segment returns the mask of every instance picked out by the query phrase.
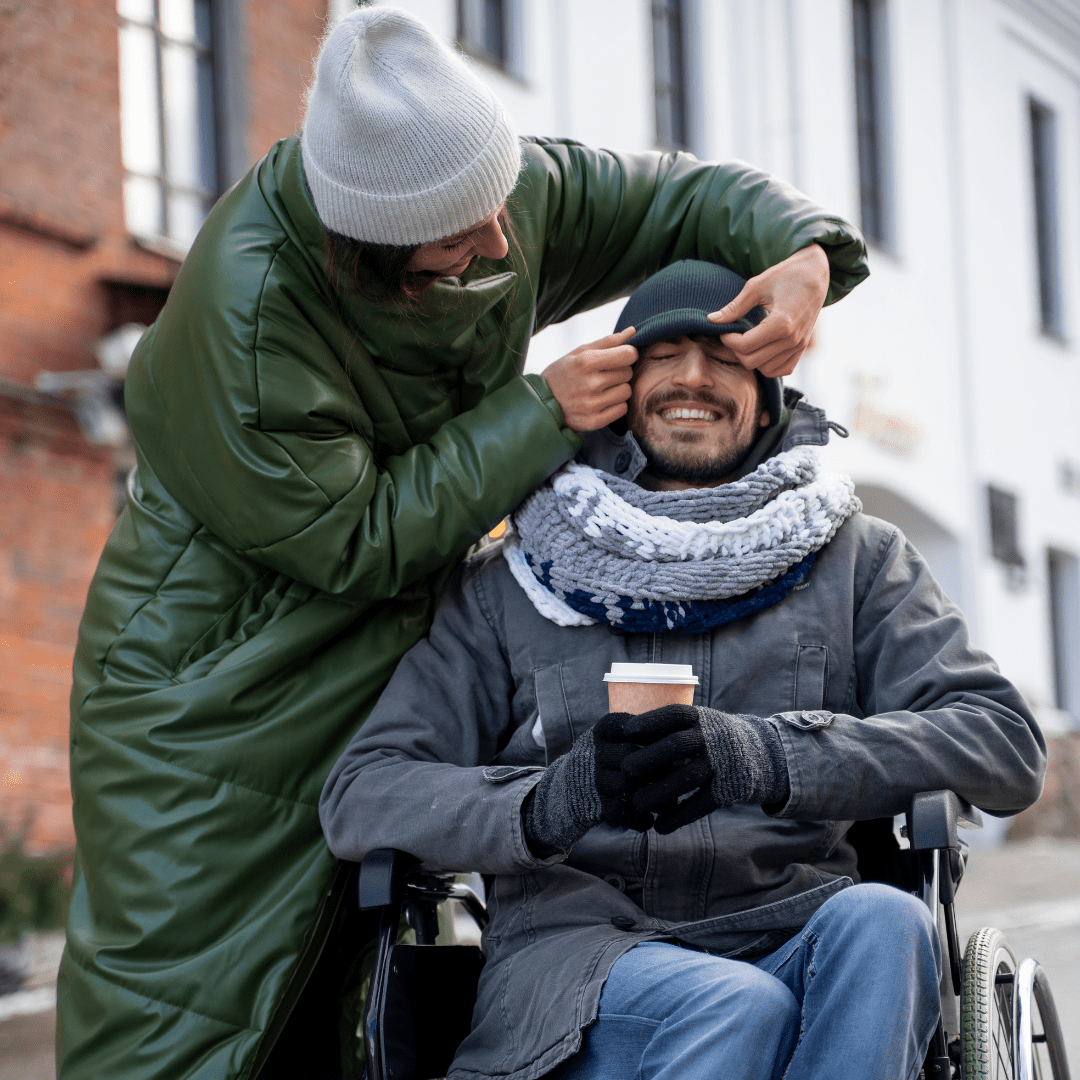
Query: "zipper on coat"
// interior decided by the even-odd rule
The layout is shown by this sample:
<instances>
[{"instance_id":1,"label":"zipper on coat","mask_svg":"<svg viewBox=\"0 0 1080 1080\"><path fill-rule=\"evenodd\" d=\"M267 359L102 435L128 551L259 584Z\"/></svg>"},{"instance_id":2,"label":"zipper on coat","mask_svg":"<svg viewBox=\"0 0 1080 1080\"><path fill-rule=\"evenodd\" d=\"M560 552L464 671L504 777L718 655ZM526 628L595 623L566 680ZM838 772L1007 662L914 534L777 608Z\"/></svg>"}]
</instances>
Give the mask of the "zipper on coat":
<instances>
[{"instance_id":1,"label":"zipper on coat","mask_svg":"<svg viewBox=\"0 0 1080 1080\"><path fill-rule=\"evenodd\" d=\"M302 950L292 974L263 1034L255 1049L250 1067L240 1074L243 1080L257 1077L269 1058L274 1046L286 1025L326 945L342 903L346 897L350 880L354 880L355 865L339 861L335 869L316 918L309 941Z\"/></svg>"}]
</instances>

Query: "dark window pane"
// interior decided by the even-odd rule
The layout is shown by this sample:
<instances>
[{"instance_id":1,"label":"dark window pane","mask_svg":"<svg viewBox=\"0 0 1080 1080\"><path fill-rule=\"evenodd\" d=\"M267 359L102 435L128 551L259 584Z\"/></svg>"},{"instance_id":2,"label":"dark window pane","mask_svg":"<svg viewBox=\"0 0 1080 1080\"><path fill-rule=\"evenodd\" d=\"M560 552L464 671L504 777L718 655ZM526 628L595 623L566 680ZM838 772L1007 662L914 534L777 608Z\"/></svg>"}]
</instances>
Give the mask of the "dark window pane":
<instances>
[{"instance_id":1,"label":"dark window pane","mask_svg":"<svg viewBox=\"0 0 1080 1080\"><path fill-rule=\"evenodd\" d=\"M1050 550L1048 554L1048 576L1051 630L1053 650L1055 692L1055 703L1058 708L1068 711L1076 722L1080 722L1080 562L1075 555L1066 552Z\"/></svg>"},{"instance_id":2,"label":"dark window pane","mask_svg":"<svg viewBox=\"0 0 1080 1080\"><path fill-rule=\"evenodd\" d=\"M652 27L656 129L657 144L667 148L678 149L687 147L687 121L684 29L681 0L654 0L652 7Z\"/></svg>"},{"instance_id":3,"label":"dark window pane","mask_svg":"<svg viewBox=\"0 0 1080 1080\"><path fill-rule=\"evenodd\" d=\"M502 68L506 67L508 57L506 0L457 0L457 17L458 41L464 50Z\"/></svg>"},{"instance_id":4,"label":"dark window pane","mask_svg":"<svg viewBox=\"0 0 1080 1080\"><path fill-rule=\"evenodd\" d=\"M218 168L217 163L214 82L213 65L209 54L199 57L197 64L198 125L199 147L199 183L204 190L215 195L219 192Z\"/></svg>"},{"instance_id":5,"label":"dark window pane","mask_svg":"<svg viewBox=\"0 0 1080 1080\"><path fill-rule=\"evenodd\" d=\"M1056 176L1055 148L1056 120L1054 111L1029 98L1032 153L1033 185L1041 328L1046 332L1056 335L1062 333L1060 288L1057 259Z\"/></svg>"},{"instance_id":6,"label":"dark window pane","mask_svg":"<svg viewBox=\"0 0 1080 1080\"><path fill-rule=\"evenodd\" d=\"M880 0L853 0L852 10L853 22L858 161L859 169L861 225L867 238L882 242L886 239L883 179L883 157L881 121L881 81L882 77L880 29L881 17Z\"/></svg>"},{"instance_id":7,"label":"dark window pane","mask_svg":"<svg viewBox=\"0 0 1080 1080\"><path fill-rule=\"evenodd\" d=\"M1008 565L1022 567L1026 564L1020 548L1018 522L1018 501L1015 495L992 486L987 486L991 539L991 552L993 557Z\"/></svg>"},{"instance_id":8,"label":"dark window pane","mask_svg":"<svg viewBox=\"0 0 1080 1080\"><path fill-rule=\"evenodd\" d=\"M503 0L484 0L483 7L483 47L488 54L501 62L505 60L505 42Z\"/></svg>"},{"instance_id":9,"label":"dark window pane","mask_svg":"<svg viewBox=\"0 0 1080 1080\"><path fill-rule=\"evenodd\" d=\"M196 42L202 47L209 48L211 43L212 33L211 4L210 0L195 0L194 10Z\"/></svg>"}]
</instances>

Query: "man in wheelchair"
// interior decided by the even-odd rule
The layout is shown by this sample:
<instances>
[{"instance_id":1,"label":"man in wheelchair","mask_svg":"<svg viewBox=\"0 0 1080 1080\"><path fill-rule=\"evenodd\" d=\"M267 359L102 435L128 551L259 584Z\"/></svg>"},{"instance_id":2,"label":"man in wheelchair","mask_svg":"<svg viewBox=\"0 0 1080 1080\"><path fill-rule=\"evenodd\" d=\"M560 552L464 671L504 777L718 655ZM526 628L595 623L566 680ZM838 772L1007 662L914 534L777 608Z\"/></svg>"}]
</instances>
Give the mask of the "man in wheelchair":
<instances>
[{"instance_id":1,"label":"man in wheelchair","mask_svg":"<svg viewBox=\"0 0 1080 1080\"><path fill-rule=\"evenodd\" d=\"M918 791L948 788L992 814L1015 814L1039 797L1045 763L1044 742L1021 695L968 640L964 619L897 528L861 514L850 479L820 471L813 447L828 442L829 422L797 393L740 366L718 338L751 325L715 326L705 318L737 294L741 279L711 264L683 261L656 274L630 298L618 325L635 327L636 364L626 428L587 435L580 455L519 507L507 538L467 561L448 585L429 635L404 657L381 700L326 782L320 810L330 848L341 858L358 860L375 847L403 848L432 868L489 875L489 921L473 1029L457 1052L450 1077L697 1078L913 1078L919 1071L938 1017L941 954L933 919L918 898L887 885L860 883L848 830L853 822L899 814ZM609 712L603 678L613 663L689 664L698 679L693 705L667 705L636 715Z\"/></svg>"}]
</instances>

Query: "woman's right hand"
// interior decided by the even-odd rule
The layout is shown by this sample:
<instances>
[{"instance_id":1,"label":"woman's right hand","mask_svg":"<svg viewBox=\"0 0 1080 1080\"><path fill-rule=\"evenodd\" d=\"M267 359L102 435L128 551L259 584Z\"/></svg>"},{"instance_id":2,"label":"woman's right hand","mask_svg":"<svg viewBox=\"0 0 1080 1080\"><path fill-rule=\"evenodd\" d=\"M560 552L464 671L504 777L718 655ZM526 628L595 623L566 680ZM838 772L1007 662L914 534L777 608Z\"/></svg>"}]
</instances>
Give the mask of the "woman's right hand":
<instances>
[{"instance_id":1,"label":"woman's right hand","mask_svg":"<svg viewBox=\"0 0 1080 1080\"><path fill-rule=\"evenodd\" d=\"M630 381L638 351L625 343L636 332L633 326L577 348L548 366L542 374L562 410L564 425L576 432L597 430L611 423L626 413L628 400L631 395Z\"/></svg>"}]
</instances>

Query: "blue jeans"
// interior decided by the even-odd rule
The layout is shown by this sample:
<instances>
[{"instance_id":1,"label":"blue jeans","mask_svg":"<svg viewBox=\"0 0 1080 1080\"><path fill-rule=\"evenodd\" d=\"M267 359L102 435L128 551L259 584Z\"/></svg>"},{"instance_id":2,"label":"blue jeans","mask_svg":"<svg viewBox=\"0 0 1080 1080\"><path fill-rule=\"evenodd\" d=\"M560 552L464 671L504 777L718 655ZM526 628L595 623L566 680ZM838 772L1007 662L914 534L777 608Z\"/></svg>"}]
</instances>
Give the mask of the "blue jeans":
<instances>
[{"instance_id":1,"label":"blue jeans","mask_svg":"<svg viewBox=\"0 0 1080 1080\"><path fill-rule=\"evenodd\" d=\"M939 1012L940 945L929 911L918 899L885 885L865 884L845 889L826 902L795 937L756 963L735 961L661 942L640 943L616 962L603 989L597 1023L586 1032L586 1046L555 1072L563 1080L781 1080L848 1080L912 1080L920 1070Z\"/></svg>"}]
</instances>

